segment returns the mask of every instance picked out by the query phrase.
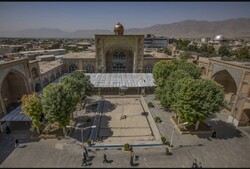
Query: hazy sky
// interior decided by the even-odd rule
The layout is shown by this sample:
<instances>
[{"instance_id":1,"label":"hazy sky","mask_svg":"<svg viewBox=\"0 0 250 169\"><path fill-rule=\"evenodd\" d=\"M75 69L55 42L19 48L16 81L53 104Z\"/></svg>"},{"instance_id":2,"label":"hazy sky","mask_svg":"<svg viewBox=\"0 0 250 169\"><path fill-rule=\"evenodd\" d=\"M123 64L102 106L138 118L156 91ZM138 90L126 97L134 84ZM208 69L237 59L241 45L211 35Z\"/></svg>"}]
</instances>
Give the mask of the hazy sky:
<instances>
[{"instance_id":1,"label":"hazy sky","mask_svg":"<svg viewBox=\"0 0 250 169\"><path fill-rule=\"evenodd\" d=\"M156 24L163 24L181 21L189 19L196 20L205 20L212 21L229 19L234 18L250 18L250 2L0 2L0 31L13 30L20 30L30 28L58 28L65 31L74 31L80 29L105 29L112 30L115 24L119 21L122 23L125 28L141 28L155 25Z\"/></svg>"}]
</instances>

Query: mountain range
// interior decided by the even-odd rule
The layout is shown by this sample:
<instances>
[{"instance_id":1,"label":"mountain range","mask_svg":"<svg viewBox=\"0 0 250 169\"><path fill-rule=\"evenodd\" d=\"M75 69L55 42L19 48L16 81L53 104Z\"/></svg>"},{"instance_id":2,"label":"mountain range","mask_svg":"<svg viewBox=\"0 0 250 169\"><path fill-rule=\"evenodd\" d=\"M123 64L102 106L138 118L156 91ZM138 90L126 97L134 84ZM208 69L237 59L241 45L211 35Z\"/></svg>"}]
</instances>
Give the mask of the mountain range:
<instances>
[{"instance_id":1,"label":"mountain range","mask_svg":"<svg viewBox=\"0 0 250 169\"><path fill-rule=\"evenodd\" d=\"M213 37L217 35L217 34L221 34L228 38L241 37L250 37L250 18L241 18L237 19L232 19L220 21L204 21L188 20L167 24L159 24L151 26L152 27L126 29L126 25L123 25L125 29L124 34L133 34L131 35L138 34L144 34L164 35L168 37L185 38L192 38ZM101 29L91 30L79 30L72 32L67 32L59 29L43 28L38 29L27 29L19 31L8 31L0 32L0 37L7 37L40 38L93 38L95 34L115 34L110 30Z\"/></svg>"}]
</instances>

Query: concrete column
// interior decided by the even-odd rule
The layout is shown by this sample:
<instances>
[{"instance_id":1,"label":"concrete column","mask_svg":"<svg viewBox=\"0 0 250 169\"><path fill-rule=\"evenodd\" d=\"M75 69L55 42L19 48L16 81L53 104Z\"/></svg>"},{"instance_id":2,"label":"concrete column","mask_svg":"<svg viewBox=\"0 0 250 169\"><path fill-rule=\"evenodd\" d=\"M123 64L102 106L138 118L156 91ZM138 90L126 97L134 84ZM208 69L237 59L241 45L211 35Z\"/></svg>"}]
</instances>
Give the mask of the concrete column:
<instances>
[{"instance_id":1,"label":"concrete column","mask_svg":"<svg viewBox=\"0 0 250 169\"><path fill-rule=\"evenodd\" d=\"M84 61L80 60L79 61L79 70L84 70L86 68L83 68L83 63L82 62Z\"/></svg>"}]
</instances>

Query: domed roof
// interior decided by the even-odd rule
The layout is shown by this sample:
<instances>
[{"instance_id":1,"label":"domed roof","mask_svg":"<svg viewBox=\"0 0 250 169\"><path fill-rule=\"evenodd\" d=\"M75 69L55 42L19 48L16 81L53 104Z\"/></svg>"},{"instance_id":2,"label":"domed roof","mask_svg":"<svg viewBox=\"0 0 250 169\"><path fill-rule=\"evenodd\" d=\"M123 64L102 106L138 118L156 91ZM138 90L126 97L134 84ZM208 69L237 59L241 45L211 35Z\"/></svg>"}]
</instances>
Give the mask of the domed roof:
<instances>
[{"instance_id":1,"label":"domed roof","mask_svg":"<svg viewBox=\"0 0 250 169\"><path fill-rule=\"evenodd\" d=\"M123 25L118 22L115 26L114 29L115 34L122 35L123 35L124 30Z\"/></svg>"},{"instance_id":2,"label":"domed roof","mask_svg":"<svg viewBox=\"0 0 250 169\"><path fill-rule=\"evenodd\" d=\"M224 40L225 39L223 35L219 34L221 35L216 35L214 39L215 40L219 40L217 41Z\"/></svg>"}]
</instances>

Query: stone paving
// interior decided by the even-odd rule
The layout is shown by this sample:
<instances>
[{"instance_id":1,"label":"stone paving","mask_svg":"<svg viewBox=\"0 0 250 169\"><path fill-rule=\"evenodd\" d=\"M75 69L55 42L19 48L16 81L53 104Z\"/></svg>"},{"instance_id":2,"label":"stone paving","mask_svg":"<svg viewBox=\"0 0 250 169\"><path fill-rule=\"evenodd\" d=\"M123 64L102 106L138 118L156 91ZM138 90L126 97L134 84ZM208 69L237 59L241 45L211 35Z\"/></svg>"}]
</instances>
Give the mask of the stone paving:
<instances>
[{"instance_id":1,"label":"stone paving","mask_svg":"<svg viewBox=\"0 0 250 169\"><path fill-rule=\"evenodd\" d=\"M135 161L137 167L143 168L150 167L167 167L169 168L176 167L190 168L195 157L204 167L235 167L239 168L244 167L250 167L250 160L249 156L250 148L250 142L248 136L241 132L241 128L237 128L227 122L227 115L223 111L214 117L211 117L213 130L214 128L217 132L217 139L211 139L210 134L180 135L176 130L174 133L172 155L166 156L164 152L164 146L146 147L134 147L134 154L139 157L139 161ZM18 148L14 149L14 143L8 142L6 134L1 133L0 136L1 141L0 146L1 161L0 168L19 167L81 167L82 152L82 148L77 144L78 140L74 143L67 143L66 139L59 140L55 139L39 140L31 140L23 138L20 142L23 148ZM90 159L89 163L91 168L108 167L131 167L129 163L129 152L125 152L120 148L89 148ZM158 123L157 125L162 135L167 137L169 139L171 138L172 124L169 118L173 113L167 112L160 108L158 101L154 100L153 94L146 97L146 101L152 101L156 108L151 108L150 110L153 116L158 116L162 119L163 123ZM107 160L113 160L113 162L109 164L102 163L103 159L103 152L107 155ZM16 137L17 133L13 133L13 137Z\"/></svg>"}]
</instances>

